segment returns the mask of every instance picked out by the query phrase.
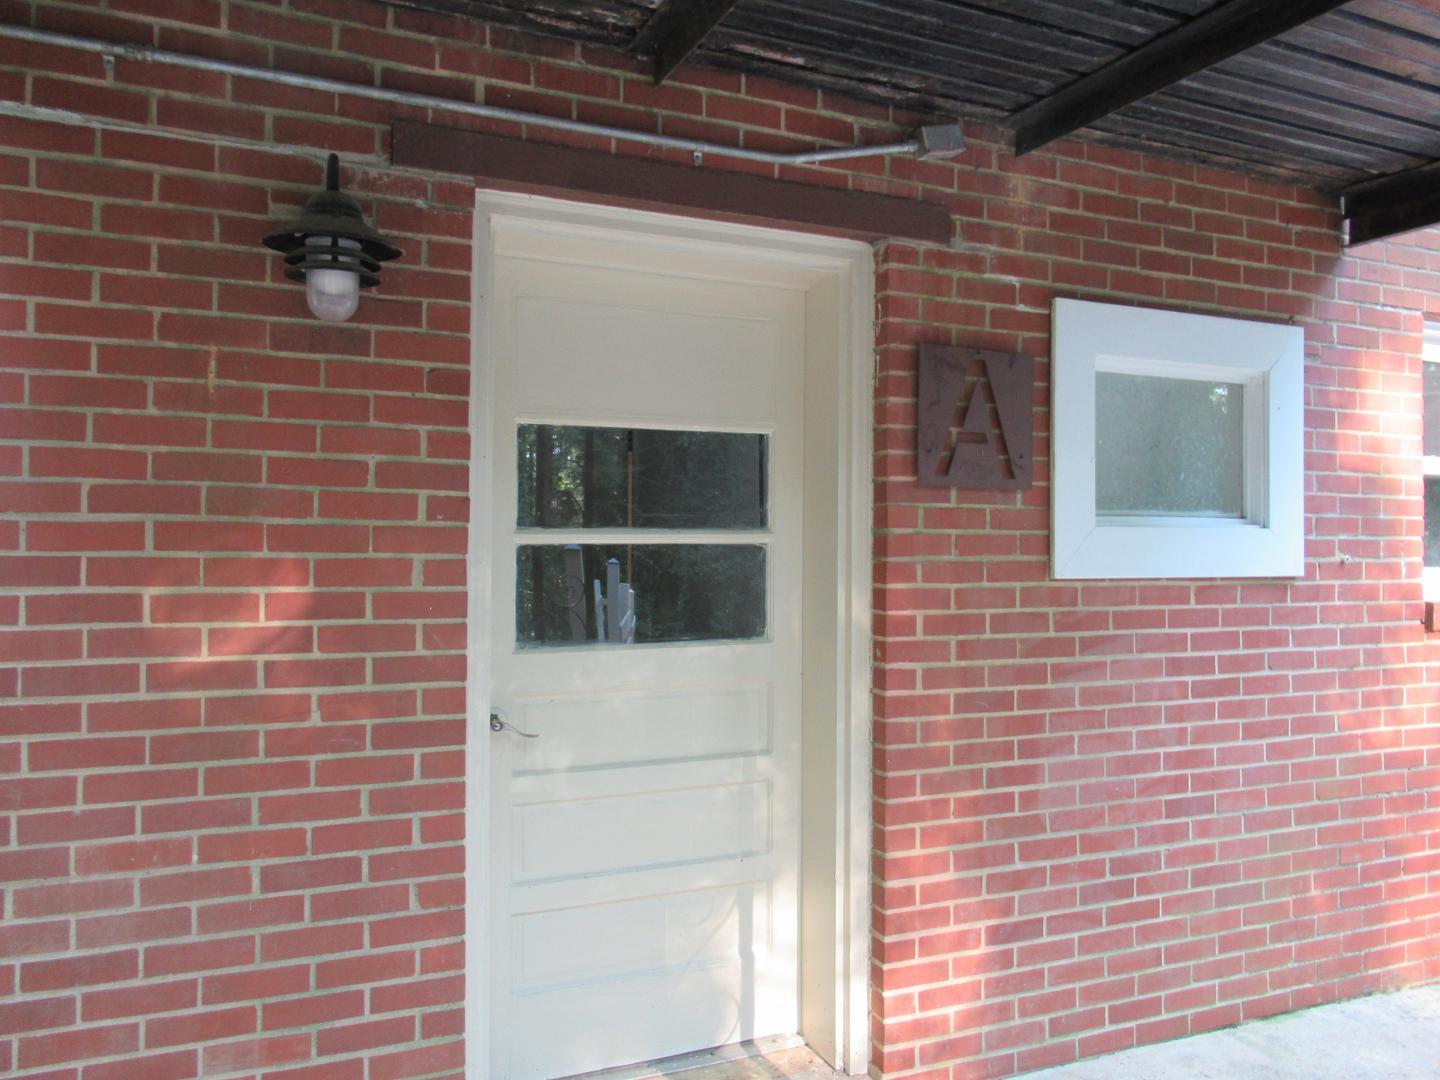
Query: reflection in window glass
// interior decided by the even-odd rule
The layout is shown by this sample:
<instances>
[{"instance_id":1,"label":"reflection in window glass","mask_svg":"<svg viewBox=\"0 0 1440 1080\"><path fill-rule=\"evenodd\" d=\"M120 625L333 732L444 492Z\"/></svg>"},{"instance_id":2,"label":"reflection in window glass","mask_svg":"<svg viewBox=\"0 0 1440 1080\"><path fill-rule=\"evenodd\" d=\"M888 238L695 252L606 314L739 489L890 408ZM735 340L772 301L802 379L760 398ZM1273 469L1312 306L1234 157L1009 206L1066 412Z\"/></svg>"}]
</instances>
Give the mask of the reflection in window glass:
<instances>
[{"instance_id":1,"label":"reflection in window glass","mask_svg":"<svg viewBox=\"0 0 1440 1080\"><path fill-rule=\"evenodd\" d=\"M755 434L522 424L517 433L518 489L517 523L520 527L688 529L749 529L766 527L766 481L768 436Z\"/></svg>"},{"instance_id":2,"label":"reflection in window glass","mask_svg":"<svg viewBox=\"0 0 1440 1080\"><path fill-rule=\"evenodd\" d=\"M1243 384L1099 372L1096 376L1096 512L1100 515L1180 515L1238 517L1244 514L1243 434Z\"/></svg>"},{"instance_id":3,"label":"reflection in window glass","mask_svg":"<svg viewBox=\"0 0 1440 1080\"><path fill-rule=\"evenodd\" d=\"M582 545L520 545L516 552L516 641L523 646L566 646L603 643L649 643L760 638L766 633L766 548L761 545L680 544L626 544Z\"/></svg>"}]
</instances>

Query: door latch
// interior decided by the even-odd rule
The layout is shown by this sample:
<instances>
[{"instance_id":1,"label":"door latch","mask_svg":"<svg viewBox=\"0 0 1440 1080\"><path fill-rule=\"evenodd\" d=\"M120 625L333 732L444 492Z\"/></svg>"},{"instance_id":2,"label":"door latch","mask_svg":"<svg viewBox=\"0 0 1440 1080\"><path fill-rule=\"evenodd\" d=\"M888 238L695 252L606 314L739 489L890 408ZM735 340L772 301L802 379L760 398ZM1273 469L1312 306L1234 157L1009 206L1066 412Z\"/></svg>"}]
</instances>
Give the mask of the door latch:
<instances>
[{"instance_id":1,"label":"door latch","mask_svg":"<svg viewBox=\"0 0 1440 1080\"><path fill-rule=\"evenodd\" d=\"M490 715L490 727L493 733L500 733L507 730L528 739L534 739L539 737L539 733L530 733L517 728L504 719L502 713L498 710L491 710Z\"/></svg>"}]
</instances>

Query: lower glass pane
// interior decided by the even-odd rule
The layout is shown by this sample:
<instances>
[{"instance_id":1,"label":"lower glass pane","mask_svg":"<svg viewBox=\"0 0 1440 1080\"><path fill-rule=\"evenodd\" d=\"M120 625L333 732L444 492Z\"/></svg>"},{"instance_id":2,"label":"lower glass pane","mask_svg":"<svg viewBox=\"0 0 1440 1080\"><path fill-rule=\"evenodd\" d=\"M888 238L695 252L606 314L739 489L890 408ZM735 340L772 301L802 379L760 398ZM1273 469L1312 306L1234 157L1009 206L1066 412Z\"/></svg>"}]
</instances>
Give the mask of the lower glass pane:
<instances>
[{"instance_id":1,"label":"lower glass pane","mask_svg":"<svg viewBox=\"0 0 1440 1080\"><path fill-rule=\"evenodd\" d=\"M516 557L516 642L523 647L751 639L763 637L766 631L766 547L760 545L680 544L519 545Z\"/></svg>"}]
</instances>

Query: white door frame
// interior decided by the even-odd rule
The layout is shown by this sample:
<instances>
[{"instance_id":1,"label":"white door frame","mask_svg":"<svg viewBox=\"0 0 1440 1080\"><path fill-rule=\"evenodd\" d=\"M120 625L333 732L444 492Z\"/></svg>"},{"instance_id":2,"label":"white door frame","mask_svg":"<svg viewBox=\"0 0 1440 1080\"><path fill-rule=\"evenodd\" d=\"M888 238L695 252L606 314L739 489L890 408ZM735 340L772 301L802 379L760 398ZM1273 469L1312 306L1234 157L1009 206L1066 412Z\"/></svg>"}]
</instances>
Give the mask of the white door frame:
<instances>
[{"instance_id":1,"label":"white door frame","mask_svg":"<svg viewBox=\"0 0 1440 1080\"><path fill-rule=\"evenodd\" d=\"M811 414L811 391L826 393L815 412L830 421L835 468L834 485L817 500L827 519L805 525L832 528L833 565L821 569L827 595L818 599L834 639L807 640L806 660L817 658L834 673L834 686L824 688L833 703L817 721L806 715L806 736L828 728L834 737L833 775L813 778L814 789L834 790L834 815L805 811L805 843L833 858L833 905L812 888L812 905L819 904L835 928L833 961L815 949L801 972L802 994L822 999L816 1011L833 1030L835 1065L853 1075L865 1075L869 1066L871 759L872 410L874 367L874 279L872 250L859 242L480 189L477 193L473 257L471 433L466 764L466 1076L483 1078L490 1059L489 929L490 925L490 684L491 530L478 524L491 507L491 442L494 434L493 283L497 229L521 230L547 236L606 236L670 251L701 250L810 275L828 300L817 307L830 326L810 326L807 339L824 334L828 355L813 357L807 343L806 415ZM808 376L820 364L831 382Z\"/></svg>"}]
</instances>

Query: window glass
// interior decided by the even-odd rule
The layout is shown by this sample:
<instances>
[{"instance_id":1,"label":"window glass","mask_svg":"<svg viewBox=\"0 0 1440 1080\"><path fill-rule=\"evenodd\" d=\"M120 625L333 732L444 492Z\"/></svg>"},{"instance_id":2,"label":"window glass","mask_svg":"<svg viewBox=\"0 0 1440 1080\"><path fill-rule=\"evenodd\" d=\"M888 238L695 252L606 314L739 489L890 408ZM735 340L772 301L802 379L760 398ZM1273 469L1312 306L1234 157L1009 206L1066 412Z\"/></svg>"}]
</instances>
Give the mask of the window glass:
<instances>
[{"instance_id":1,"label":"window glass","mask_svg":"<svg viewBox=\"0 0 1440 1080\"><path fill-rule=\"evenodd\" d=\"M1428 567L1440 567L1440 476L1426 476L1424 480L1425 508L1424 565Z\"/></svg>"},{"instance_id":2,"label":"window glass","mask_svg":"<svg viewBox=\"0 0 1440 1080\"><path fill-rule=\"evenodd\" d=\"M766 634L766 548L762 545L695 544L617 544L519 545L516 557L516 641L522 646L560 646L752 639Z\"/></svg>"},{"instance_id":3,"label":"window glass","mask_svg":"<svg viewBox=\"0 0 1440 1080\"><path fill-rule=\"evenodd\" d=\"M1243 384L1096 371L1096 511L1099 516L1154 515L1237 517L1244 515L1244 469Z\"/></svg>"},{"instance_id":4,"label":"window glass","mask_svg":"<svg viewBox=\"0 0 1440 1080\"><path fill-rule=\"evenodd\" d=\"M1424 418L1423 437L1423 454L1429 456L1440 456L1440 362L1428 361L1422 364L1423 374L1423 414Z\"/></svg>"},{"instance_id":5,"label":"window glass","mask_svg":"<svg viewBox=\"0 0 1440 1080\"><path fill-rule=\"evenodd\" d=\"M768 435L738 433L524 424L517 433L518 489L517 524L523 528L759 529L766 527Z\"/></svg>"}]
</instances>

